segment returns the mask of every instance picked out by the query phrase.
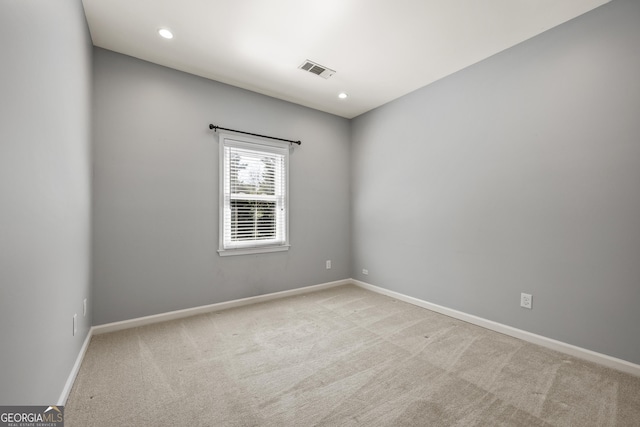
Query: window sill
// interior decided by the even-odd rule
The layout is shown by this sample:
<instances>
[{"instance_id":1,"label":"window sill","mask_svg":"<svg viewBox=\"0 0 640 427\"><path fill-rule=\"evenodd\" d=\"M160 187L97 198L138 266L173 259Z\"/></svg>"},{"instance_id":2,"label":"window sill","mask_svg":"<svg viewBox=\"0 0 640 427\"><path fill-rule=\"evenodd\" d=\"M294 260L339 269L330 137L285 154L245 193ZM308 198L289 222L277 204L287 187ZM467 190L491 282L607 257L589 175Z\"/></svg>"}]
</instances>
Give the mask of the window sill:
<instances>
[{"instance_id":1,"label":"window sill","mask_svg":"<svg viewBox=\"0 0 640 427\"><path fill-rule=\"evenodd\" d=\"M220 256L226 256L245 255L274 252L288 251L291 245L280 245L278 246L254 247L249 248L227 249L219 249L218 252Z\"/></svg>"}]
</instances>

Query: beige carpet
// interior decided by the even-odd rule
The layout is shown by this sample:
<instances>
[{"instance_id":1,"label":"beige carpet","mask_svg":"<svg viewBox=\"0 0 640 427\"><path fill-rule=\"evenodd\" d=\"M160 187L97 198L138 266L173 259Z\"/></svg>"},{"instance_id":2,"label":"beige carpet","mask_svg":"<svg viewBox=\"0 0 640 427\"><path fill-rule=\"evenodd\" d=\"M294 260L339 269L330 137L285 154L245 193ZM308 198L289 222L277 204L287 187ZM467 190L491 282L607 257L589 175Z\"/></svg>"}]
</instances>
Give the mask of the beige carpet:
<instances>
[{"instance_id":1,"label":"beige carpet","mask_svg":"<svg viewBox=\"0 0 640 427\"><path fill-rule=\"evenodd\" d=\"M85 426L640 426L640 378L608 369L352 286L343 286L323 291L93 337L65 409L66 427Z\"/></svg>"}]
</instances>

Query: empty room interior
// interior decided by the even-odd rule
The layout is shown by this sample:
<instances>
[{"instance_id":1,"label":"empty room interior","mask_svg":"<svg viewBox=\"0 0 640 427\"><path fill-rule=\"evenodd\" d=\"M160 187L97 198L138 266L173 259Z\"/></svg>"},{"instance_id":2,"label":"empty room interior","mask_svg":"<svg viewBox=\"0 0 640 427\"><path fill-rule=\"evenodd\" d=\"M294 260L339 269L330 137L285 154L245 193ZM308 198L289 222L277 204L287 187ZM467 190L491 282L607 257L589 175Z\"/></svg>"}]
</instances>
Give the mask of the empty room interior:
<instances>
[{"instance_id":1,"label":"empty room interior","mask_svg":"<svg viewBox=\"0 0 640 427\"><path fill-rule=\"evenodd\" d=\"M640 2L633 0L455 1L299 1L3 0L0 4L1 59L0 168L0 406L53 405L64 407L66 425L564 425L640 426Z\"/></svg>"}]
</instances>

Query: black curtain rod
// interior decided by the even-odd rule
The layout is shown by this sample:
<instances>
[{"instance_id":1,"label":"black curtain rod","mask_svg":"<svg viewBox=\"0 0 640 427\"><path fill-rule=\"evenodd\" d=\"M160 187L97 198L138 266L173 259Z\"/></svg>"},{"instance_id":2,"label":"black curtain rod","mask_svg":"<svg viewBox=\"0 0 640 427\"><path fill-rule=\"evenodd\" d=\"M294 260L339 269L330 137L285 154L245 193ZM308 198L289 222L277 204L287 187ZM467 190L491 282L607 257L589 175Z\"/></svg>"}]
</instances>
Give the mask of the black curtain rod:
<instances>
[{"instance_id":1,"label":"black curtain rod","mask_svg":"<svg viewBox=\"0 0 640 427\"><path fill-rule=\"evenodd\" d=\"M268 136L252 133L236 130L221 127L211 124L210 123L209 128L215 131L219 129L221 130L225 130L244 134L266 138L276 140L283 141L296 144L301 145L301 141L297 141L280 138Z\"/></svg>"}]
</instances>

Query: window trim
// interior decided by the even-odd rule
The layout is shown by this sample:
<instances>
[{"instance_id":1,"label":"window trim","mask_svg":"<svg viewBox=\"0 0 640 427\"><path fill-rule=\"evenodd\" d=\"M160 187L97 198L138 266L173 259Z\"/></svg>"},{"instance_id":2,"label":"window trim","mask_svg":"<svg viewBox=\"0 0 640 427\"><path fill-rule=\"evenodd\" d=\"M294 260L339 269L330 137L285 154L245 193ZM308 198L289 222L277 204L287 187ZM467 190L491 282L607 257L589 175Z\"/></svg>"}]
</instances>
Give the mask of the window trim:
<instances>
[{"instance_id":1,"label":"window trim","mask_svg":"<svg viewBox=\"0 0 640 427\"><path fill-rule=\"evenodd\" d=\"M273 141L265 138L241 135L233 133L221 132L219 134L219 247L218 252L220 256L243 255L284 251L288 251L290 247L289 238L289 216L290 212L289 205L289 156L290 144L286 142ZM251 243L237 247L225 248L224 232L225 224L225 147L230 145L256 151L261 151L268 153L282 154L284 161L284 210L284 236L283 243L271 244L266 244L251 246ZM227 140L232 143L226 143Z\"/></svg>"}]
</instances>

